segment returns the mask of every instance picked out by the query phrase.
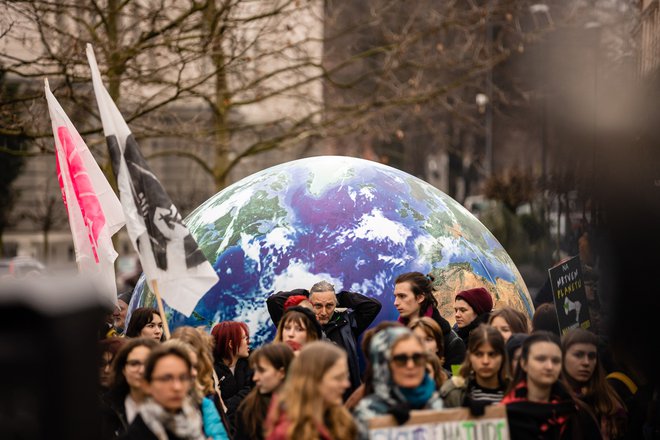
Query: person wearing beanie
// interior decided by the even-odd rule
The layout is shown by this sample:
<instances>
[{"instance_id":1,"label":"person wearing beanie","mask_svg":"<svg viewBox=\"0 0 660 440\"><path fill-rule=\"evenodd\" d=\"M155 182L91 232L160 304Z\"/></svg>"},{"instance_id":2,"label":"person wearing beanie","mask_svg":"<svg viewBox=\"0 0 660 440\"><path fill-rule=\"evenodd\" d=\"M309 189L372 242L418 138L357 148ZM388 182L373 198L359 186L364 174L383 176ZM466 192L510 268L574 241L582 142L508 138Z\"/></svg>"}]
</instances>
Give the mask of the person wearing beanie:
<instances>
[{"instance_id":1,"label":"person wearing beanie","mask_svg":"<svg viewBox=\"0 0 660 440\"><path fill-rule=\"evenodd\" d=\"M293 341L299 344L301 347L311 342L324 339L324 335L321 325L317 320L314 313L310 309L300 306L293 306L288 308L280 320L277 329L276 335L274 341L286 343L288 341Z\"/></svg>"},{"instance_id":2,"label":"person wearing beanie","mask_svg":"<svg viewBox=\"0 0 660 440\"><path fill-rule=\"evenodd\" d=\"M293 295L288 297L284 303L283 306L284 311L287 311L290 307L297 306L301 306L309 308L310 310L314 310L306 295Z\"/></svg>"},{"instance_id":3,"label":"person wearing beanie","mask_svg":"<svg viewBox=\"0 0 660 440\"><path fill-rule=\"evenodd\" d=\"M506 344L507 357L509 362L509 370L512 377L515 376L518 367L521 350L523 343L529 335L525 333L513 333L507 341Z\"/></svg>"},{"instance_id":4,"label":"person wearing beanie","mask_svg":"<svg viewBox=\"0 0 660 440\"><path fill-rule=\"evenodd\" d=\"M456 322L453 328L467 347L470 332L480 324L488 322L489 315L493 307L493 302L491 294L484 287L480 287L460 291L455 298L455 318Z\"/></svg>"}]
</instances>

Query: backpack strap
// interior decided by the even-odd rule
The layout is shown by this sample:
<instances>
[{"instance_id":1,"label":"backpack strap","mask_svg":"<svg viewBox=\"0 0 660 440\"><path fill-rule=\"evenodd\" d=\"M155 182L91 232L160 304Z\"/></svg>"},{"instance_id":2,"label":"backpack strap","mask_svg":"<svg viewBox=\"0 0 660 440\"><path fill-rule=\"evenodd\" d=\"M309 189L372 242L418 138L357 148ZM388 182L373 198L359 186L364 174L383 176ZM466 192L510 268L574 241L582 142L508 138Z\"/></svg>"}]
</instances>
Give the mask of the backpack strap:
<instances>
[{"instance_id":1,"label":"backpack strap","mask_svg":"<svg viewBox=\"0 0 660 440\"><path fill-rule=\"evenodd\" d=\"M633 395L637 393L638 387L632 380L629 376L621 372L612 372L605 377L608 379L615 379L621 381L629 390Z\"/></svg>"}]
</instances>

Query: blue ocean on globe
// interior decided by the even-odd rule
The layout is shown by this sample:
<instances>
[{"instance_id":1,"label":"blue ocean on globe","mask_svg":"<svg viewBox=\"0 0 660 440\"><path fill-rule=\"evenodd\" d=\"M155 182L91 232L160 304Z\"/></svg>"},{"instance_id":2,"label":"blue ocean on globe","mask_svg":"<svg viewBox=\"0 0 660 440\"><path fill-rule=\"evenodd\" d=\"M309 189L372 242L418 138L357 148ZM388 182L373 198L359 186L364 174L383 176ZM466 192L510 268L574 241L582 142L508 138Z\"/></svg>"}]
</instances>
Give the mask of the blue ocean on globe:
<instances>
[{"instance_id":1,"label":"blue ocean on globe","mask_svg":"<svg viewBox=\"0 0 660 440\"><path fill-rule=\"evenodd\" d=\"M244 321L250 327L252 344L256 346L273 339L275 330L266 308L266 297L275 292L310 287L317 281L326 280L334 284L336 291L350 290L378 298L384 305L376 321L397 319L398 314L393 305L394 279L401 273L412 271L434 274L440 313L453 323L453 298L460 290L483 285L493 294L495 306L510 305L532 316L532 302L524 282L514 263L493 235L465 208L446 194L420 179L391 167L364 159L336 156L320 156L293 161L269 168L244 178L208 199L184 220L207 258L216 270L220 281L200 300L191 316L187 317L164 305L172 329L184 325L212 327L215 323L226 320ZM155 306L154 296L144 285L144 275L137 286L130 307Z\"/></svg>"}]
</instances>

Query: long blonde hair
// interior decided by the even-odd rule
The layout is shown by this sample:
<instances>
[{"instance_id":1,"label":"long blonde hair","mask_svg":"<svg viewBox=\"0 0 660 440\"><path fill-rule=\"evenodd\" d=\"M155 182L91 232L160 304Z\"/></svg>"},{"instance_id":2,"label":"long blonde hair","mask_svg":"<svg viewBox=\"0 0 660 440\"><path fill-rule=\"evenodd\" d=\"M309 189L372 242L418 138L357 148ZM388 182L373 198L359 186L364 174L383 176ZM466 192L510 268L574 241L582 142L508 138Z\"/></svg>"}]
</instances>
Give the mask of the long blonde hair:
<instances>
[{"instance_id":1,"label":"long blonde hair","mask_svg":"<svg viewBox=\"0 0 660 440\"><path fill-rule=\"evenodd\" d=\"M319 393L319 386L328 370L334 366L339 360L346 359L347 355L345 351L331 343L323 341L317 341L306 344L292 363L281 393L277 397L277 401L267 427L267 437L283 413L290 422L286 435L288 439L310 440L319 438L319 429L324 426L334 440L354 439L357 434L357 429L351 414L341 405L327 406Z\"/></svg>"},{"instance_id":2,"label":"long blonde hair","mask_svg":"<svg viewBox=\"0 0 660 440\"><path fill-rule=\"evenodd\" d=\"M213 369L213 363L209 341L210 335L208 335L202 330L188 326L184 326L176 328L171 336L174 339L178 339L189 344L193 349L197 356L197 382L203 395L214 394Z\"/></svg>"}]
</instances>

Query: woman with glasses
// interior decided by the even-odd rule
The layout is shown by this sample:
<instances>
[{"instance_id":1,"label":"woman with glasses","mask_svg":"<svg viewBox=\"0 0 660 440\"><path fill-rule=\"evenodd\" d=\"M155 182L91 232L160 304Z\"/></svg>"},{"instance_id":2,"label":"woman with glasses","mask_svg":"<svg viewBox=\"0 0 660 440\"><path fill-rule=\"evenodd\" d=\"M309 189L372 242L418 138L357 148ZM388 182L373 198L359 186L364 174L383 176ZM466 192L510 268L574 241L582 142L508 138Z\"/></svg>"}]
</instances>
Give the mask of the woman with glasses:
<instances>
[{"instance_id":1,"label":"woman with glasses","mask_svg":"<svg viewBox=\"0 0 660 440\"><path fill-rule=\"evenodd\" d=\"M193 440L206 440L202 427L202 418L200 413L189 394L193 383L192 370L192 364L187 350L175 344L167 344L156 348L151 352L146 362L144 370L144 389L149 396L139 408L138 413L123 439L130 440L176 440L180 439Z\"/></svg>"},{"instance_id":2,"label":"woman with glasses","mask_svg":"<svg viewBox=\"0 0 660 440\"><path fill-rule=\"evenodd\" d=\"M504 340L502 334L491 326L482 324L471 331L466 358L460 369L459 374L452 377L441 387L440 394L446 407L468 407L478 415L485 406L501 401L509 382L507 355Z\"/></svg>"},{"instance_id":3,"label":"woman with glasses","mask_svg":"<svg viewBox=\"0 0 660 440\"><path fill-rule=\"evenodd\" d=\"M215 402L219 411L224 410L230 423L230 432L234 430L232 421L235 413L241 401L245 398L252 388L252 371L247 360L249 353L249 330L245 322L225 321L219 323L214 326L211 333L214 339L214 368L218 381L221 393L222 402L217 398Z\"/></svg>"},{"instance_id":4,"label":"woman with glasses","mask_svg":"<svg viewBox=\"0 0 660 440\"><path fill-rule=\"evenodd\" d=\"M369 420L374 417L391 413L399 424L403 424L409 419L411 410L424 409L443 409L443 403L435 389L435 383L426 370L427 353L420 339L406 327L389 327L374 335L369 346L369 358L373 372L371 378L372 384L364 384L374 392L366 395L355 408L354 414L358 427L360 439L369 439L368 426Z\"/></svg>"},{"instance_id":5,"label":"woman with glasses","mask_svg":"<svg viewBox=\"0 0 660 440\"><path fill-rule=\"evenodd\" d=\"M111 379L109 391L102 398L102 439L115 439L124 434L135 417L139 406L144 401L146 396L143 387L143 379L144 365L150 352L159 344L152 339L136 338L127 341L114 358L111 368Z\"/></svg>"},{"instance_id":6,"label":"woman with glasses","mask_svg":"<svg viewBox=\"0 0 660 440\"><path fill-rule=\"evenodd\" d=\"M138 337L149 338L162 343L164 335L162 319L158 310L154 308L143 307L135 309L131 315L126 332L125 336L131 338Z\"/></svg>"}]
</instances>

